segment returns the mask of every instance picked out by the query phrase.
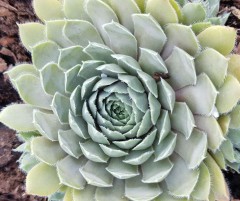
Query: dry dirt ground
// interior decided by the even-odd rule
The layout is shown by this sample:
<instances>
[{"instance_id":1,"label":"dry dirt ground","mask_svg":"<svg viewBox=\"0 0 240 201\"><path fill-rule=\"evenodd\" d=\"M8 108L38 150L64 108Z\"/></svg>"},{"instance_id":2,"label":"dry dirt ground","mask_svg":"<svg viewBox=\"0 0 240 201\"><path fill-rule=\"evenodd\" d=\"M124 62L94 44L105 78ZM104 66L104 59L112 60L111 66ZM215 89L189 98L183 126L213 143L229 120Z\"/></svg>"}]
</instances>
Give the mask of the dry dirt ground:
<instances>
[{"instance_id":1,"label":"dry dirt ground","mask_svg":"<svg viewBox=\"0 0 240 201\"><path fill-rule=\"evenodd\" d=\"M15 91L11 86L7 78L3 73L8 69L13 67L15 64L30 61L30 55L22 46L19 40L18 33L17 23L23 23L29 21L33 21L37 20L33 12L31 5L31 0L0 0L0 109L5 106L11 103L20 101L19 97ZM11 150L15 148L20 144L16 137L14 132L6 128L0 124L0 201L44 201L45 199L27 195L25 193L24 184L25 176L17 167L17 161L20 155ZM239 35L236 45L235 52L240 54L240 9L240 0L222 0L221 6L221 10L232 12L227 24L238 29ZM233 173L226 173L226 175L232 194L236 199L240 197L240 177Z\"/></svg>"}]
</instances>

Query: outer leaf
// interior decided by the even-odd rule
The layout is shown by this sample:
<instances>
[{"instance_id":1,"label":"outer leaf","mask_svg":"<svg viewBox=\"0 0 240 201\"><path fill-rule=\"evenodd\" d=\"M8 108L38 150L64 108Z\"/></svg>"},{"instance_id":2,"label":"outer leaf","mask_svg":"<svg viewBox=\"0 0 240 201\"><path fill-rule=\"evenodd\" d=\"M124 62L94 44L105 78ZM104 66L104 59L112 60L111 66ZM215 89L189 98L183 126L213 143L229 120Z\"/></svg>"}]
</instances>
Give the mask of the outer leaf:
<instances>
[{"instance_id":1,"label":"outer leaf","mask_svg":"<svg viewBox=\"0 0 240 201\"><path fill-rule=\"evenodd\" d=\"M129 201L125 198L124 191L124 180L122 180L116 179L115 181L114 179L113 187L111 188L97 188L96 193L96 201L106 201L106 199L113 201Z\"/></svg>"},{"instance_id":2,"label":"outer leaf","mask_svg":"<svg viewBox=\"0 0 240 201\"><path fill-rule=\"evenodd\" d=\"M84 47L88 45L90 41L102 44L103 43L102 39L99 34L95 27L90 23L86 21L78 20L68 20L63 30L67 37L76 45L80 45Z\"/></svg>"},{"instance_id":3,"label":"outer leaf","mask_svg":"<svg viewBox=\"0 0 240 201\"><path fill-rule=\"evenodd\" d=\"M229 200L228 188L227 187L223 174L220 169L219 167L214 160L210 155L208 155L206 161L205 160L207 168L208 167L211 177L212 189L214 196L216 200Z\"/></svg>"},{"instance_id":4,"label":"outer leaf","mask_svg":"<svg viewBox=\"0 0 240 201\"><path fill-rule=\"evenodd\" d=\"M222 131L218 123L214 117L206 117L198 115L196 115L194 116L197 128L203 131L207 134L208 140L208 148L214 151L216 151L220 146L225 139L224 139Z\"/></svg>"},{"instance_id":5,"label":"outer leaf","mask_svg":"<svg viewBox=\"0 0 240 201\"><path fill-rule=\"evenodd\" d=\"M178 18L177 14L175 10L172 6L169 0L148 0L146 4L146 12L151 14L160 24L162 26L163 26L170 23L178 23Z\"/></svg>"},{"instance_id":6,"label":"outer leaf","mask_svg":"<svg viewBox=\"0 0 240 201\"><path fill-rule=\"evenodd\" d=\"M113 178L111 174L105 169L106 167L106 165L105 164L95 163L91 161L88 161L85 166L81 169L80 170L81 173L88 183L94 186L103 187L112 187L113 182Z\"/></svg>"},{"instance_id":7,"label":"outer leaf","mask_svg":"<svg viewBox=\"0 0 240 201\"><path fill-rule=\"evenodd\" d=\"M90 19L84 9L84 0L64 0L63 3L63 10L66 17L72 19L78 19L85 20L89 21Z\"/></svg>"},{"instance_id":8,"label":"outer leaf","mask_svg":"<svg viewBox=\"0 0 240 201\"><path fill-rule=\"evenodd\" d=\"M147 48L157 52L161 52L164 45L167 39L166 36L161 27L155 20L151 15L143 14L133 14L132 17L134 24L134 34L137 40L140 47L143 48ZM151 33L151 37L149 37L149 30Z\"/></svg>"},{"instance_id":9,"label":"outer leaf","mask_svg":"<svg viewBox=\"0 0 240 201\"><path fill-rule=\"evenodd\" d=\"M194 63L194 58L181 49L177 47L174 47L173 51L169 57L165 60L170 78L168 80L172 87L176 90L184 87L190 85L195 85L197 81L197 78Z\"/></svg>"},{"instance_id":10,"label":"outer leaf","mask_svg":"<svg viewBox=\"0 0 240 201\"><path fill-rule=\"evenodd\" d=\"M118 19L115 13L107 4L102 1L98 0L87 0L85 4L85 9L92 21L95 26L101 34L105 42L105 43L109 44L109 40L103 27L104 24L109 23L113 21L118 22ZM99 17L100 15L101 17L101 18Z\"/></svg>"},{"instance_id":11,"label":"outer leaf","mask_svg":"<svg viewBox=\"0 0 240 201\"><path fill-rule=\"evenodd\" d=\"M208 200L209 194L210 194L211 184L211 180L209 171L207 167L203 162L200 167L200 173L198 182L192 194L192 197L197 200Z\"/></svg>"},{"instance_id":12,"label":"outer leaf","mask_svg":"<svg viewBox=\"0 0 240 201\"><path fill-rule=\"evenodd\" d=\"M65 79L64 72L59 68L57 64L53 63L49 63L51 64L47 64L44 68L40 70L41 80L44 89L46 93L50 94L48 95L53 95L57 92L62 93L60 94L65 94L65 89L63 84L61 83L65 83ZM54 76L54 80L53 78Z\"/></svg>"},{"instance_id":13,"label":"outer leaf","mask_svg":"<svg viewBox=\"0 0 240 201\"><path fill-rule=\"evenodd\" d=\"M57 141L58 139L58 130L62 128L63 128L56 116L52 114L50 114L35 110L33 114L33 122L35 126L36 129L44 136L53 141Z\"/></svg>"},{"instance_id":14,"label":"outer leaf","mask_svg":"<svg viewBox=\"0 0 240 201\"><path fill-rule=\"evenodd\" d=\"M234 77L230 75L228 75L225 80L224 84L223 85L219 90L219 94L217 98L216 106L219 112L221 113L225 113L229 112L235 107L237 103L240 99L240 84L238 80Z\"/></svg>"},{"instance_id":15,"label":"outer leaf","mask_svg":"<svg viewBox=\"0 0 240 201\"><path fill-rule=\"evenodd\" d=\"M45 33L45 28L43 24L37 23L27 23L23 24L19 24L19 32L21 40L24 46L30 51L31 51L33 46L34 46L41 41L42 41L46 38Z\"/></svg>"},{"instance_id":16,"label":"outer leaf","mask_svg":"<svg viewBox=\"0 0 240 201\"><path fill-rule=\"evenodd\" d=\"M197 37L202 47L210 47L218 51L222 54L224 55L228 55L233 49L235 44L236 36L236 32L234 28L223 26L211 26L200 33Z\"/></svg>"},{"instance_id":17,"label":"outer leaf","mask_svg":"<svg viewBox=\"0 0 240 201\"><path fill-rule=\"evenodd\" d=\"M189 26L186 26L181 24L177 24L171 23L173 24L168 24L165 28L165 32L167 36L167 42L165 45L164 51L162 53L162 57L165 59L170 55L175 46L176 46L183 50L192 56L194 56L198 53L199 49L199 46L197 38L192 30ZM185 38L184 39L184 40L181 39Z\"/></svg>"},{"instance_id":18,"label":"outer leaf","mask_svg":"<svg viewBox=\"0 0 240 201\"><path fill-rule=\"evenodd\" d=\"M57 63L59 54L58 45L55 43L50 41L46 41L46 42L41 43L35 46L34 46L32 55L33 63L37 69L42 69L47 63L52 62Z\"/></svg>"},{"instance_id":19,"label":"outer leaf","mask_svg":"<svg viewBox=\"0 0 240 201\"><path fill-rule=\"evenodd\" d=\"M196 70L198 74L205 73L206 73L216 87L219 88L224 82L225 77L227 73L228 65L228 59L225 58L225 57L215 50L210 48L209 48L205 50L195 59Z\"/></svg>"},{"instance_id":20,"label":"outer leaf","mask_svg":"<svg viewBox=\"0 0 240 201\"><path fill-rule=\"evenodd\" d=\"M197 78L197 82L195 86L188 86L177 91L176 94L176 100L180 102L186 102L188 106L191 110L193 114L208 115L212 113L215 103L217 95L217 93L216 89L211 81L206 74L200 74ZM201 101L203 99L206 101Z\"/></svg>"},{"instance_id":21,"label":"outer leaf","mask_svg":"<svg viewBox=\"0 0 240 201\"><path fill-rule=\"evenodd\" d=\"M174 165L172 170L168 176L165 180L167 184L170 194L177 197L185 197L189 198L195 187L199 178L199 171L197 170L190 170L186 165L183 159L182 160L180 156L175 155L173 159L173 161ZM181 170L181 174L179 174L179 170ZM187 181L188 182L183 182L183 181Z\"/></svg>"},{"instance_id":22,"label":"outer leaf","mask_svg":"<svg viewBox=\"0 0 240 201\"><path fill-rule=\"evenodd\" d=\"M67 153L72 156L76 158L79 158L82 154L82 152L80 148L79 143L81 140L81 138L72 130L65 131L61 130L58 133L58 137L59 143L62 149Z\"/></svg>"},{"instance_id":23,"label":"outer leaf","mask_svg":"<svg viewBox=\"0 0 240 201\"><path fill-rule=\"evenodd\" d=\"M68 115L70 107L70 102L69 98L57 92L54 96L53 99L51 106L52 109L54 113L58 118L59 120L62 124L67 124L69 119Z\"/></svg>"},{"instance_id":24,"label":"outer leaf","mask_svg":"<svg viewBox=\"0 0 240 201\"><path fill-rule=\"evenodd\" d=\"M63 184L71 187L75 189L84 189L86 182L85 180L79 171L79 167L80 169L86 164L87 160L85 158L81 158L78 160L73 158L69 156L67 156L62 160L57 163L57 167L58 175L60 179L61 184Z\"/></svg>"},{"instance_id":25,"label":"outer leaf","mask_svg":"<svg viewBox=\"0 0 240 201\"><path fill-rule=\"evenodd\" d=\"M142 182L145 183L158 183L164 180L170 172L174 166L168 158L160 161L155 162L153 159L155 158L153 157L151 157L147 162L142 165L142 171L143 177Z\"/></svg>"},{"instance_id":26,"label":"outer leaf","mask_svg":"<svg viewBox=\"0 0 240 201\"><path fill-rule=\"evenodd\" d=\"M74 45L69 39L64 32L64 28L66 24L66 20L65 19L63 20L56 20L46 21L46 30L47 38L52 41L56 42L59 46L64 48L69 47Z\"/></svg>"},{"instance_id":27,"label":"outer leaf","mask_svg":"<svg viewBox=\"0 0 240 201\"><path fill-rule=\"evenodd\" d=\"M200 21L204 21L205 17L206 17L206 13L205 8L204 8L202 3L196 3L190 2L184 6L182 10L183 14L183 22L188 25L193 24Z\"/></svg>"},{"instance_id":28,"label":"outer leaf","mask_svg":"<svg viewBox=\"0 0 240 201\"><path fill-rule=\"evenodd\" d=\"M171 124L172 128L177 131L183 134L184 134L186 139L189 139L195 126L194 118L192 113L186 103L182 102L177 102L174 107L174 109L171 115L170 114Z\"/></svg>"},{"instance_id":29,"label":"outer leaf","mask_svg":"<svg viewBox=\"0 0 240 201\"><path fill-rule=\"evenodd\" d=\"M52 97L46 94L41 84L41 82L39 78L33 75L23 75L15 81L17 88L21 98L27 103L36 107L39 107L45 109L50 109L50 105L52 100Z\"/></svg>"},{"instance_id":30,"label":"outer leaf","mask_svg":"<svg viewBox=\"0 0 240 201\"><path fill-rule=\"evenodd\" d=\"M111 48L114 52L118 54L122 54L130 56L134 58L136 58L137 54L137 41L135 37L123 26L115 22L110 22L112 23L105 24L103 27L107 34L110 40L110 44Z\"/></svg>"},{"instance_id":31,"label":"outer leaf","mask_svg":"<svg viewBox=\"0 0 240 201\"><path fill-rule=\"evenodd\" d=\"M125 187L125 196L131 200L136 201L148 201L152 200L158 196L162 193L162 191L158 184L145 184L141 182L141 178L142 177L139 176L126 180Z\"/></svg>"},{"instance_id":32,"label":"outer leaf","mask_svg":"<svg viewBox=\"0 0 240 201\"><path fill-rule=\"evenodd\" d=\"M33 2L33 6L35 11L37 15L42 21L49 20L53 20L60 19L64 18L64 14L63 16L61 1L60 3L58 0L34 0Z\"/></svg>"},{"instance_id":33,"label":"outer leaf","mask_svg":"<svg viewBox=\"0 0 240 201\"><path fill-rule=\"evenodd\" d=\"M138 166L127 164L122 162L122 158L112 158L106 170L110 173L115 177L122 180L123 179L128 179L136 176L140 174L139 173Z\"/></svg>"},{"instance_id":34,"label":"outer leaf","mask_svg":"<svg viewBox=\"0 0 240 201\"><path fill-rule=\"evenodd\" d=\"M29 132L27 131L32 131L36 130L33 123L33 109L35 109L31 106L26 104L17 104L15 105L11 105L3 109L0 114L0 122L4 123L6 125L10 128L18 131Z\"/></svg>"},{"instance_id":35,"label":"outer leaf","mask_svg":"<svg viewBox=\"0 0 240 201\"><path fill-rule=\"evenodd\" d=\"M132 16L132 14L139 13L140 13L140 11L137 5L134 0L126 0L121 2L118 0L112 0L110 1L111 6L117 15L121 24L125 27L132 32L133 32L133 24L132 20L130 20Z\"/></svg>"},{"instance_id":36,"label":"outer leaf","mask_svg":"<svg viewBox=\"0 0 240 201\"><path fill-rule=\"evenodd\" d=\"M63 159L66 155L66 153L60 147L58 142L53 142L49 140L44 137L35 137L31 142L31 146L32 154L38 159L43 162L48 164L49 165L55 165L59 160Z\"/></svg>"},{"instance_id":37,"label":"outer leaf","mask_svg":"<svg viewBox=\"0 0 240 201\"><path fill-rule=\"evenodd\" d=\"M26 189L27 193L40 196L46 196L50 195L54 193L60 188L59 181L55 167L52 167L47 165L43 163L41 163L32 168L31 170L28 174L26 180Z\"/></svg>"},{"instance_id":38,"label":"outer leaf","mask_svg":"<svg viewBox=\"0 0 240 201\"><path fill-rule=\"evenodd\" d=\"M15 67L8 71L7 72L8 76L9 76L11 81L14 86L15 87L16 87L15 80L22 76L22 75L29 74L34 75L38 77L39 75L39 73L35 67L31 64L22 64L15 66Z\"/></svg>"},{"instance_id":39,"label":"outer leaf","mask_svg":"<svg viewBox=\"0 0 240 201\"><path fill-rule=\"evenodd\" d=\"M185 161L189 169L195 169L201 164L205 157L207 150L207 135L203 132L196 129L194 129L192 134L190 138L187 141L184 136L180 134L178 134L176 146L175 150Z\"/></svg>"},{"instance_id":40,"label":"outer leaf","mask_svg":"<svg viewBox=\"0 0 240 201\"><path fill-rule=\"evenodd\" d=\"M234 76L240 81L240 70L239 65L240 59L240 55L234 54L233 54L229 56L229 60L230 58L228 65L228 72Z\"/></svg>"},{"instance_id":41,"label":"outer leaf","mask_svg":"<svg viewBox=\"0 0 240 201\"><path fill-rule=\"evenodd\" d=\"M95 201L95 195L96 187L95 187L91 185L86 185L85 189L80 191L78 190L73 190L73 201Z\"/></svg>"}]
</instances>

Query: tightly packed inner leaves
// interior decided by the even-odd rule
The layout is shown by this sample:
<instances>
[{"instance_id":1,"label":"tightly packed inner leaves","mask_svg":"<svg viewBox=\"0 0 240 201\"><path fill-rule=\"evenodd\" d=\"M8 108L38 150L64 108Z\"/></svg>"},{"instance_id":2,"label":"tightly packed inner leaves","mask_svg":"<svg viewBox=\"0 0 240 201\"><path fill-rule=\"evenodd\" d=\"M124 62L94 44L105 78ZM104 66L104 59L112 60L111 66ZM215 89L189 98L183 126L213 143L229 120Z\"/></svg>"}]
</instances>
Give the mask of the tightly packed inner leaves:
<instances>
[{"instance_id":1,"label":"tightly packed inner leaves","mask_svg":"<svg viewBox=\"0 0 240 201\"><path fill-rule=\"evenodd\" d=\"M138 0L34 0L33 5L36 13L42 22L34 22L19 25L22 43L32 54L33 64L20 64L7 73L25 104L11 104L0 113L0 121L17 131L19 138L25 142L16 150L23 153L19 161L21 169L27 173L26 186L27 193L42 196L48 196L49 200L64 201L128 201L181 201L192 200L227 201L229 197L228 189L221 170L229 168L239 172L240 162L240 108L238 104L240 97L240 56L231 54L235 42L236 32L233 28L223 26L228 15L216 16L219 6L219 0L210 1Z\"/></svg>"}]
</instances>

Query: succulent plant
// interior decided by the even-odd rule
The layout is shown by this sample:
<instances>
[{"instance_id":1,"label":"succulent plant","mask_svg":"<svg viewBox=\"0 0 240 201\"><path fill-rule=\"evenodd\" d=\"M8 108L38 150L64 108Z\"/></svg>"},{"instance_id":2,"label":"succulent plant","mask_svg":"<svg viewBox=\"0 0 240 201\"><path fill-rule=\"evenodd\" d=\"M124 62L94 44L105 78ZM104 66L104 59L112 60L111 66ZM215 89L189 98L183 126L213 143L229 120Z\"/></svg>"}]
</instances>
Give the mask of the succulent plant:
<instances>
[{"instance_id":1,"label":"succulent plant","mask_svg":"<svg viewBox=\"0 0 240 201\"><path fill-rule=\"evenodd\" d=\"M14 86L25 104L14 104L7 107L0 112L0 121L18 132L18 137L25 142L15 150L24 152L19 160L21 169L27 173L26 188L28 193L41 196L48 196L50 200L79 201L123 201L127 200L140 201L183 201L187 200L222 201L228 200L228 189L221 170L230 167L239 172L240 156L240 106L238 102L240 98L240 56L231 54L235 42L236 32L233 28L222 26L228 15L216 17L219 4L218 0L210 1L138 0L62 0L34 0L33 4L36 13L43 23L34 22L19 25L22 43L32 54L33 64L21 64L7 72Z\"/></svg>"}]
</instances>

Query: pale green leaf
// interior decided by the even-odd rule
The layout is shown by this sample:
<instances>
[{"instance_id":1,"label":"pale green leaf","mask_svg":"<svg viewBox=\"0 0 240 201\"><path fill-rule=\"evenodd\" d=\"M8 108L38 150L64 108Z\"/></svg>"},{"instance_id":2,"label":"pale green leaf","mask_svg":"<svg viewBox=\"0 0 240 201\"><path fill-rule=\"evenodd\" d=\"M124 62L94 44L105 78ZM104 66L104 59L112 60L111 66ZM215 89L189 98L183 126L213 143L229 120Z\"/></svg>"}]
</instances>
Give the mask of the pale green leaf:
<instances>
[{"instance_id":1,"label":"pale green leaf","mask_svg":"<svg viewBox=\"0 0 240 201\"><path fill-rule=\"evenodd\" d=\"M21 131L25 132L32 131L36 130L33 123L33 111L34 107L31 106L26 104L13 104L15 105L10 105L2 110L0 114L0 122L4 124L10 128L19 131Z\"/></svg>"},{"instance_id":2,"label":"pale green leaf","mask_svg":"<svg viewBox=\"0 0 240 201\"><path fill-rule=\"evenodd\" d=\"M56 168L54 167L49 166L43 163L40 163L30 170L30 171L27 176L26 181L26 189L27 193L40 196L47 196L52 194L56 192L60 187L59 180L57 175Z\"/></svg>"}]
</instances>

